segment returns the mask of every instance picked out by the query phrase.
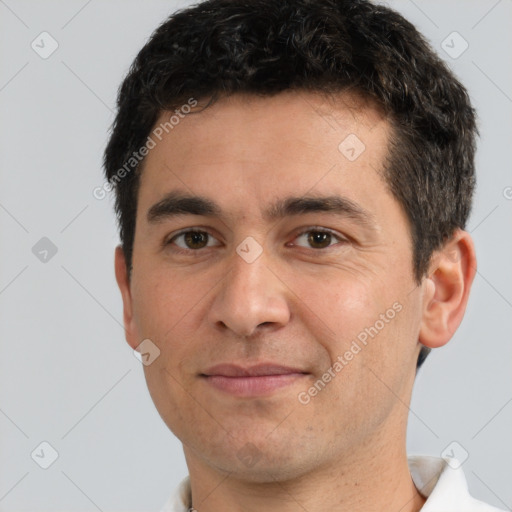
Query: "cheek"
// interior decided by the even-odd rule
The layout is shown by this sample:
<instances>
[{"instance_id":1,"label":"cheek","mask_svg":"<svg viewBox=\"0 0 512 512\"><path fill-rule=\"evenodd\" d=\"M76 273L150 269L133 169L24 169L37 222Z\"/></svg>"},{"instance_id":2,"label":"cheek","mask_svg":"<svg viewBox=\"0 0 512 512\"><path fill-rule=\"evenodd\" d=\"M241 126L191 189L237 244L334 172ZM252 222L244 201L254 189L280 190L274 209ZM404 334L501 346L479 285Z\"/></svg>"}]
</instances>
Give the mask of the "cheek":
<instances>
[{"instance_id":1,"label":"cheek","mask_svg":"<svg viewBox=\"0 0 512 512\"><path fill-rule=\"evenodd\" d=\"M178 278L179 269L169 269L145 268L140 266L137 277L134 273L133 291L134 303L134 313L140 334L151 339L164 341L174 330L178 330L188 315L192 313L194 308L205 294L204 287L199 286L198 279L185 280Z\"/></svg>"},{"instance_id":2,"label":"cheek","mask_svg":"<svg viewBox=\"0 0 512 512\"><path fill-rule=\"evenodd\" d=\"M186 391L188 383L184 383L175 368L169 367L166 354L161 354L162 355L150 365L144 367L144 371L147 387L153 402L162 419L167 425L170 430L182 440L190 425L191 418L198 418L202 421L207 421L207 416L204 410L199 406L199 402L190 399L190 395Z\"/></svg>"},{"instance_id":3,"label":"cheek","mask_svg":"<svg viewBox=\"0 0 512 512\"><path fill-rule=\"evenodd\" d=\"M317 280L311 278L299 280L293 290L301 300L296 306L302 309L298 314L301 318L310 318L309 330L313 333L325 332L329 341L325 343L325 347L331 355L335 357L345 351L352 340L367 327L373 325L379 318L379 314L385 312L393 303L385 293L383 287L377 287L371 280L352 275L341 270L336 269L322 280L323 284L319 285Z\"/></svg>"},{"instance_id":4,"label":"cheek","mask_svg":"<svg viewBox=\"0 0 512 512\"><path fill-rule=\"evenodd\" d=\"M371 371L397 391L401 387L400 376L412 365L416 346L419 323L417 300L406 283L397 279L384 281L378 277L372 278L339 271L328 280L326 286L314 287L314 280L302 280L294 290L302 300L297 302L298 315L305 324L308 331L313 335L323 354L320 372L328 371L338 361L335 383L330 389L349 401L360 399L361 393L370 401L373 396L378 402L388 391Z\"/></svg>"}]
</instances>

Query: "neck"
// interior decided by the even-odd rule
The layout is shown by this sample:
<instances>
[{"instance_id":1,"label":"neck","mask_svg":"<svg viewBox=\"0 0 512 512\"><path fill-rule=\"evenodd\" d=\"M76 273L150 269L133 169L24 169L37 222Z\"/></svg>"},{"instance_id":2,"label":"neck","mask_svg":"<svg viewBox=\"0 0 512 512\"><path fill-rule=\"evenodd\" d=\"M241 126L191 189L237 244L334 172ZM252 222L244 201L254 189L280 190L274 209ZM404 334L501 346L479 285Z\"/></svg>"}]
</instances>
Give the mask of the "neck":
<instances>
[{"instance_id":1,"label":"neck","mask_svg":"<svg viewBox=\"0 0 512 512\"><path fill-rule=\"evenodd\" d=\"M227 510L235 512L264 510L268 512L295 512L300 509L315 512L330 510L342 512L381 512L389 510L396 510L402 512L418 512L426 501L415 487L409 471L405 447L397 449L390 442L377 446L373 443L348 454L343 454L330 464L288 480L280 480L278 474L270 475L266 482L254 482L238 478L235 471L231 473L221 473L215 469L205 465L185 450L190 473L193 507L199 512L217 512Z\"/></svg>"}]
</instances>

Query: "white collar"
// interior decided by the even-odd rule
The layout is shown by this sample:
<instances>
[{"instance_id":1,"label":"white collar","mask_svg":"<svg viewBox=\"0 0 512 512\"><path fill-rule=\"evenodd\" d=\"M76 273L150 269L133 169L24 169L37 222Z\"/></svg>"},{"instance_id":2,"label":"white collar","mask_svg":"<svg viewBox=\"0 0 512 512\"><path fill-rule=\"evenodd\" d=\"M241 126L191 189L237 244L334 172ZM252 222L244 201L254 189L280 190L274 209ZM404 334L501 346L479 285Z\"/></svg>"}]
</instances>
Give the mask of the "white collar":
<instances>
[{"instance_id":1,"label":"white collar","mask_svg":"<svg viewBox=\"0 0 512 512\"><path fill-rule=\"evenodd\" d=\"M500 510L474 498L470 495L464 473L459 462L454 458L443 458L414 455L408 457L409 468L414 483L418 491L427 499L420 512L500 512Z\"/></svg>"},{"instance_id":2,"label":"white collar","mask_svg":"<svg viewBox=\"0 0 512 512\"><path fill-rule=\"evenodd\" d=\"M420 512L504 512L476 499L469 494L467 483L463 471L455 459L413 455L408 457L408 462L413 482L420 493L427 499ZM160 512L190 512L191 494L190 481L188 475L181 483Z\"/></svg>"}]
</instances>

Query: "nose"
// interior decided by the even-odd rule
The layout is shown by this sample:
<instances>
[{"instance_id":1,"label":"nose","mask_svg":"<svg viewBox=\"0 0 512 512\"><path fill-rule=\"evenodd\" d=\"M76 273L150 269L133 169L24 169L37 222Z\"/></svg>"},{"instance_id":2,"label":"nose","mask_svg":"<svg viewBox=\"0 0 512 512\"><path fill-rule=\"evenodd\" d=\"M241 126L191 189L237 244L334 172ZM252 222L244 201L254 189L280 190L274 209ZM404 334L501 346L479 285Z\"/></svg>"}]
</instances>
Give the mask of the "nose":
<instances>
[{"instance_id":1,"label":"nose","mask_svg":"<svg viewBox=\"0 0 512 512\"><path fill-rule=\"evenodd\" d=\"M234 252L229 270L219 285L209 312L209 321L222 329L229 329L239 336L248 337L256 333L257 329L273 327L277 328L286 325L290 318L290 312L287 297L288 289L270 263L264 250L261 255L254 261L250 263Z\"/></svg>"}]
</instances>

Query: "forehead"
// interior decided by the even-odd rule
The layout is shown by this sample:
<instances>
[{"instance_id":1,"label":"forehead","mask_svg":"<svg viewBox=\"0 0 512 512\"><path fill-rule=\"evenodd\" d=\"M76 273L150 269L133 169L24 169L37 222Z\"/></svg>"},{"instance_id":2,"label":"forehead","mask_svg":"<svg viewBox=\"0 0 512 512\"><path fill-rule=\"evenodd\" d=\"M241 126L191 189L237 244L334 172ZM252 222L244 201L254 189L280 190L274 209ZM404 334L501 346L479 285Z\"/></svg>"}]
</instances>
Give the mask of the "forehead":
<instances>
[{"instance_id":1,"label":"forehead","mask_svg":"<svg viewBox=\"0 0 512 512\"><path fill-rule=\"evenodd\" d=\"M151 136L156 142L143 163L138 209L146 209L159 198L173 189L188 190L191 195L213 196L223 198L227 209L232 206L250 213L252 206L266 204L271 197L306 194L310 190L326 195L332 191L357 200L383 190L380 172L387 154L387 146L391 129L388 121L376 105L360 96L345 93L332 96L303 92L286 92L269 97L237 94L220 100L201 111L202 102L188 114L173 117L173 124L168 122L174 112L163 112L155 125ZM242 197L246 201L242 205L235 202Z\"/></svg>"},{"instance_id":2,"label":"forehead","mask_svg":"<svg viewBox=\"0 0 512 512\"><path fill-rule=\"evenodd\" d=\"M385 128L388 124L387 119L379 105L371 99L352 92L333 94L299 91L286 91L272 96L258 96L250 94L236 94L222 98L205 108L207 100L196 102L197 106L189 109L186 103L177 107L174 112L162 111L153 129L157 131L157 138L172 143L172 139L177 137L186 145L179 147L180 151L189 150L196 145L215 144L218 152L221 142L227 142L232 154L238 149L242 150L251 145L255 147L259 143L263 143L268 147L281 143L290 142L294 139L301 143L310 142L306 147L319 150L332 143L331 137L322 144L319 135L328 133L336 138L349 133L355 133L370 144L375 144L378 139L370 135L375 127ZM277 140L273 138L277 133L283 137ZM236 146L235 142L243 142L243 146ZM174 113L182 113L177 117Z\"/></svg>"}]
</instances>

